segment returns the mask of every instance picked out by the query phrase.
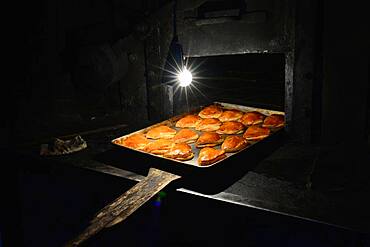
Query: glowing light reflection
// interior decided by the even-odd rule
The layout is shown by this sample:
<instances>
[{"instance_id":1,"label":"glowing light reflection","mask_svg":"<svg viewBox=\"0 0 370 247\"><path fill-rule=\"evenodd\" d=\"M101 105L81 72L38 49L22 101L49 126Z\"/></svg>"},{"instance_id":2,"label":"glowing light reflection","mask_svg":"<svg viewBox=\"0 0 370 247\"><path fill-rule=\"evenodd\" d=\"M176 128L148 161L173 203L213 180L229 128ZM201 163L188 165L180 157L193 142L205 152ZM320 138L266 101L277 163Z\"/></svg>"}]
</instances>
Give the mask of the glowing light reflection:
<instances>
[{"instance_id":1,"label":"glowing light reflection","mask_svg":"<svg viewBox=\"0 0 370 247\"><path fill-rule=\"evenodd\" d=\"M178 79L181 87L186 87L190 85L192 81L192 75L190 71L186 68L184 68L183 71L181 71L178 75Z\"/></svg>"},{"instance_id":2,"label":"glowing light reflection","mask_svg":"<svg viewBox=\"0 0 370 247\"><path fill-rule=\"evenodd\" d=\"M199 63L190 62L188 58L185 58L183 67L176 63L174 64L169 64L170 68L166 69L163 67L152 64L150 66L158 68L167 73L165 83L174 86L173 90L173 94L181 100L181 98L185 97L186 103L187 108L189 108L189 100L194 96L197 98L202 97L208 101L210 100L202 91L199 87L204 87L204 83L199 80L206 79L210 80L214 78L199 76L202 72L200 68L206 61L206 58Z\"/></svg>"}]
</instances>

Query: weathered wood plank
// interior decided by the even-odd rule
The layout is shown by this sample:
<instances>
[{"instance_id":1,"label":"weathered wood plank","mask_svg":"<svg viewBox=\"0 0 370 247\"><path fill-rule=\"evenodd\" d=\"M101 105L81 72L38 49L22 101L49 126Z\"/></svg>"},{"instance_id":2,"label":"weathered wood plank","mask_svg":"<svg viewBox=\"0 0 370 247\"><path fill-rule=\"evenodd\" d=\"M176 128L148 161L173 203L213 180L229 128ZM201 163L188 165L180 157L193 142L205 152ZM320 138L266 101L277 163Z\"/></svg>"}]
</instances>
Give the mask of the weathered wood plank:
<instances>
[{"instance_id":1,"label":"weathered wood plank","mask_svg":"<svg viewBox=\"0 0 370 247\"><path fill-rule=\"evenodd\" d=\"M89 225L83 232L74 239L68 242L65 247L77 246L106 227L110 227L121 222L134 212L147 201L172 181L180 178L180 176L152 168L150 169L147 177L120 196L111 203L98 212Z\"/></svg>"}]
</instances>

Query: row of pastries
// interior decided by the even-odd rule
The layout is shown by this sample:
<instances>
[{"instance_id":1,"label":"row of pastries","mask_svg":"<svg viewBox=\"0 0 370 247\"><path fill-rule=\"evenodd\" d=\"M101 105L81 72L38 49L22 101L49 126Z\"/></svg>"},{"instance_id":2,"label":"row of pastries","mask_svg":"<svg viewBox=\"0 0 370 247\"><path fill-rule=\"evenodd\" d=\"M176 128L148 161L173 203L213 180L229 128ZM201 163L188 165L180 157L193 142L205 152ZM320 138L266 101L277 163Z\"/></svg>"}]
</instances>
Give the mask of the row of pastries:
<instances>
[{"instance_id":1,"label":"row of pastries","mask_svg":"<svg viewBox=\"0 0 370 247\"><path fill-rule=\"evenodd\" d=\"M200 131L224 131L228 127L232 127L237 129L246 126L257 125L262 124L262 127L275 128L282 127L284 124L284 115L278 114L271 114L269 117L257 111L244 112L237 110L224 110L220 107L216 105L212 105L205 108L198 113L198 115L188 115L182 118L176 123L176 127L183 128L194 128Z\"/></svg>"},{"instance_id":2,"label":"row of pastries","mask_svg":"<svg viewBox=\"0 0 370 247\"><path fill-rule=\"evenodd\" d=\"M178 132L175 129L165 125L158 126L151 129L145 134L138 134L132 135L123 140L117 140L117 144L165 157L184 161L192 159L195 156L189 144L195 142L195 147L201 149L198 156L198 165L208 165L226 157L225 153L230 152L236 152L247 147L249 141L255 141L263 139L269 135L271 127L281 127L284 123L284 116L275 114L267 116L255 111L246 113L236 110L223 110L220 106L212 105L205 108L196 115L187 115L177 121L175 127L181 128ZM214 149L216 145L221 145L221 149ZM200 135L190 128L201 131ZM242 136L236 135L244 132ZM245 127L247 129L244 133ZM225 139L224 135L227 135Z\"/></svg>"}]
</instances>

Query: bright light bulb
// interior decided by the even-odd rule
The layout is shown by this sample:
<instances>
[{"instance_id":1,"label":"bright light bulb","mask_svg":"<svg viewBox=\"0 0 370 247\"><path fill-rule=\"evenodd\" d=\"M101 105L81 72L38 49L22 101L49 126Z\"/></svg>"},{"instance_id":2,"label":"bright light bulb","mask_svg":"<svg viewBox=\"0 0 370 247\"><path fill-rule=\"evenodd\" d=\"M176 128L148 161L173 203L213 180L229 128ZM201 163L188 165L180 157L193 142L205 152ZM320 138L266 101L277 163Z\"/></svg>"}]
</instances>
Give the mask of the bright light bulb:
<instances>
[{"instance_id":1,"label":"bright light bulb","mask_svg":"<svg viewBox=\"0 0 370 247\"><path fill-rule=\"evenodd\" d=\"M185 87L191 84L192 80L192 75L190 71L185 68L184 67L183 71L178 74L178 79L180 83L180 86Z\"/></svg>"}]
</instances>

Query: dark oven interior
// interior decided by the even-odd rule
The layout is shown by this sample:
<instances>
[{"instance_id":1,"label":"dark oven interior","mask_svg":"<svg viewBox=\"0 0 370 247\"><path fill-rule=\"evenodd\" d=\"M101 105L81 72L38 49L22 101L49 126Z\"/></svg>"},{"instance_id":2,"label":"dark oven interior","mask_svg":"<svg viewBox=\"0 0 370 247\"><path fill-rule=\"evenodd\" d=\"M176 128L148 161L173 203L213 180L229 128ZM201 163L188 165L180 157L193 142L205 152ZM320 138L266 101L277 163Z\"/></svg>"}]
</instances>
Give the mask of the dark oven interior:
<instances>
[{"instance_id":1,"label":"dark oven interior","mask_svg":"<svg viewBox=\"0 0 370 247\"><path fill-rule=\"evenodd\" d=\"M16 50L27 65L24 73L15 73L20 82L13 85L9 94L11 105L6 107L5 112L8 117L4 122L6 138L2 142L27 141L123 123L132 126L144 126L185 110L189 108L216 100L280 110L284 110L286 117L286 129L293 138L306 142L317 139L322 135L321 131L327 132L327 140L338 139L332 126L339 121L335 118L336 104L348 110L354 108L336 98L335 92L349 92L360 97L353 97L353 105L363 105L359 112L362 123L361 130L365 134L369 114L363 114L368 108L364 102L368 91L365 86L351 87L346 82L358 73L348 73L348 77L336 77L336 71L346 71L347 65L340 66L339 62L349 61L335 59L338 49L329 45L335 35L323 35L323 5L318 2L297 3L287 0L240 1L180 0L176 1L156 0L128 1L84 2L77 6L73 1L54 2L46 6L43 1L25 6L32 11L23 14L30 20L20 23L20 30L24 30L28 42ZM170 44L176 33L188 62L197 66L195 84L199 91L188 92L188 103L179 90L172 98L171 91L163 82L163 74L166 60L170 53ZM339 67L323 66L324 61L337 61ZM324 72L328 80L323 83Z\"/></svg>"},{"instance_id":2,"label":"dark oven interior","mask_svg":"<svg viewBox=\"0 0 370 247\"><path fill-rule=\"evenodd\" d=\"M274 110L284 111L285 75L285 58L284 54L241 54L239 55L225 55L201 57L189 57L186 63L193 75L193 80L192 84L185 88L175 86L174 91L174 113L179 114L188 111L193 108L211 103L216 101L225 102Z\"/></svg>"},{"instance_id":3,"label":"dark oven interior","mask_svg":"<svg viewBox=\"0 0 370 247\"><path fill-rule=\"evenodd\" d=\"M45 18L55 18L41 14L50 11L32 7L38 15L29 23L28 37L30 41L26 50L27 59L32 62L28 68L26 83L15 87L16 110L10 124L12 133L8 135L10 141L15 139L27 141L118 124L127 124L131 126L144 126L170 116L213 101L222 101L285 111L289 124L291 114L290 109L292 84L286 81L292 81L292 70L293 66L290 27L292 25L291 6L275 1L252 1L247 5L242 1L176 1L150 1L97 3L80 7L91 14L91 19L80 18L77 9L71 7L71 2L64 2L60 5L49 7L56 9L58 14L53 27L43 27ZM176 33L184 51L184 56L194 69L194 87L190 88L185 96L184 91L174 89L172 98L163 79L166 60L170 53L170 43ZM100 17L100 23L94 23L97 12Z\"/></svg>"}]
</instances>

